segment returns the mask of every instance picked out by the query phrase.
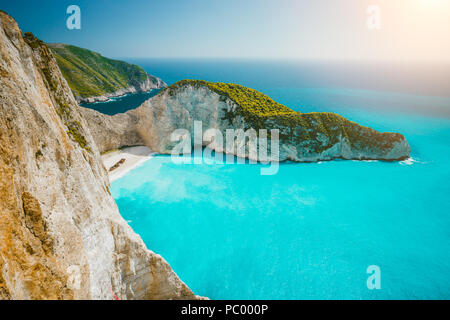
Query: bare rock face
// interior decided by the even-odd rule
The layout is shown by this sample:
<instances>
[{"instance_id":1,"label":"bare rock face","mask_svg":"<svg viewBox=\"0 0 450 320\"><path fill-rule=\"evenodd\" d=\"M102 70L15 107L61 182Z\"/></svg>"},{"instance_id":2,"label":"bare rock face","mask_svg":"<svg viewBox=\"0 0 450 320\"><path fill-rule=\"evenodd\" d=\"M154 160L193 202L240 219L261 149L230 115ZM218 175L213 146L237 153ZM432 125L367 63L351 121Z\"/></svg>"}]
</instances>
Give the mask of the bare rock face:
<instances>
[{"instance_id":1,"label":"bare rock face","mask_svg":"<svg viewBox=\"0 0 450 320\"><path fill-rule=\"evenodd\" d=\"M101 161L98 149L84 119L80 114L75 100L46 45L29 34L24 38L15 21L5 13L0 12L0 230L0 299L112 299L114 294L120 299L182 299L197 298L177 276L163 258L147 249L141 239L122 218L109 191L109 179Z\"/></svg>"},{"instance_id":2,"label":"bare rock face","mask_svg":"<svg viewBox=\"0 0 450 320\"><path fill-rule=\"evenodd\" d=\"M144 145L145 143L142 137L136 129L136 127L141 120L133 114L128 113L113 115L115 116L108 116L91 109L79 106L79 110L82 115L86 119L93 137L95 137L95 142L98 148L101 153L121 147L129 146Z\"/></svg>"},{"instance_id":3,"label":"bare rock face","mask_svg":"<svg viewBox=\"0 0 450 320\"><path fill-rule=\"evenodd\" d=\"M171 153L175 144L171 139L171 134L177 129L186 129L194 138L194 121L202 121L202 133L211 128L220 130L225 138L222 145L203 139L203 146L208 146L216 151L239 155L254 160L259 160L250 151L247 139L242 149L237 140L233 141L230 148L226 148L226 130L255 128L248 117L243 116L239 105L232 99L194 81L186 80L184 84L172 86L146 101L138 108L125 113L112 116L104 115L96 111L80 108L93 133L93 137L101 151L132 145L145 144L157 153ZM400 160L409 157L410 148L405 138L399 133L381 133L370 128L361 126L333 113L295 114L291 117L276 116L264 119L263 129L279 129L279 151L274 153L272 159L280 161L290 160L300 162L308 162L337 159L376 160ZM245 150L240 155L239 150Z\"/></svg>"}]
</instances>

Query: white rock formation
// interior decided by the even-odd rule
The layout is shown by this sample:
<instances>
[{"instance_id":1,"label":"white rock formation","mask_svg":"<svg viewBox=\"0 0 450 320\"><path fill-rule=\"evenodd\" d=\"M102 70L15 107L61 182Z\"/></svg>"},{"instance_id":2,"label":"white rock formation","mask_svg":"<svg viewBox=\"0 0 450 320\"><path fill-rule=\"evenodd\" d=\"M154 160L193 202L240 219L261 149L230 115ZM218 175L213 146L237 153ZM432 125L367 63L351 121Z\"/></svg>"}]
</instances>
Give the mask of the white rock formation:
<instances>
[{"instance_id":1,"label":"white rock formation","mask_svg":"<svg viewBox=\"0 0 450 320\"><path fill-rule=\"evenodd\" d=\"M179 86L171 87L146 101L138 108L122 114L107 116L90 109L79 108L86 119L101 152L124 146L145 144L154 151L160 153L170 153L175 144L171 139L171 134L177 129L185 129L189 131L194 143L194 121L202 121L203 134L209 128L220 130L225 135L227 129L246 129L251 126L242 115L236 112L240 107L231 99L201 85L184 84ZM279 129L281 135L278 158L279 161L291 160L301 162L309 162L338 159L349 159L366 160L373 159L390 161L409 158L410 148L405 138L399 133L381 133L367 127L363 127L336 114L302 114L303 125L291 126L284 123L277 118L269 118L265 123L266 130ZM238 145L237 140L228 150L224 147L224 152L238 155ZM245 146L245 158L258 160L249 152L248 139ZM220 146L210 145L215 151L222 151ZM203 141L205 147L210 141Z\"/></svg>"}]
</instances>

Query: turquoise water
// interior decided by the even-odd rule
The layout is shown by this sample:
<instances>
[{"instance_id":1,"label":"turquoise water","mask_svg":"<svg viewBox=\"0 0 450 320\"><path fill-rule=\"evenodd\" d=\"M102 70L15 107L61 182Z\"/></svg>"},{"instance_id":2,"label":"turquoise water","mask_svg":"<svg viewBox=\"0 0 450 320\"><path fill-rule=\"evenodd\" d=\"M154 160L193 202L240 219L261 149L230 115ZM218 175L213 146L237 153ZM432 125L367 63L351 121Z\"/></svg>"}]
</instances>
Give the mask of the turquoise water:
<instances>
[{"instance_id":1,"label":"turquoise water","mask_svg":"<svg viewBox=\"0 0 450 320\"><path fill-rule=\"evenodd\" d=\"M260 176L260 165L226 164L217 161L213 164L174 164L169 156L157 156L113 183L111 191L124 217L152 250L162 255L186 284L197 294L216 299L450 299L450 186L450 118L446 116L450 108L450 98L412 95L413 94L358 89L282 87L268 81L262 91L292 108L304 111L335 111L350 119L383 131L398 131L405 135L411 146L413 160L398 163L380 162L336 161L309 164L281 163L278 173L272 176ZM366 269L371 264L381 268L381 290L368 290L366 283L368 276Z\"/></svg>"}]
</instances>

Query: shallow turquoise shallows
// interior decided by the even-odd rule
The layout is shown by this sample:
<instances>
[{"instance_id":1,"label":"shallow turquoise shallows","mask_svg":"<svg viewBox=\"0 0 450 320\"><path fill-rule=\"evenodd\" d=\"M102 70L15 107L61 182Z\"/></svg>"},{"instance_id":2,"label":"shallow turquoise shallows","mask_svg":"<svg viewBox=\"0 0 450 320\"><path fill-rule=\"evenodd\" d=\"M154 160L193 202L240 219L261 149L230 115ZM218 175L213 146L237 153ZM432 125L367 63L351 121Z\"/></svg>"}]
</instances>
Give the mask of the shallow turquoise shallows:
<instances>
[{"instance_id":1,"label":"shallow turquoise shallows","mask_svg":"<svg viewBox=\"0 0 450 320\"><path fill-rule=\"evenodd\" d=\"M245 164L174 164L169 156L156 156L112 184L111 190L122 214L151 250L162 255L180 277L196 294L219 299L450 299L450 143L450 120L446 117L433 117L407 111L410 105L417 109L430 107L447 113L450 108L450 99L361 90L284 88L275 86L262 91L282 103L301 111L333 111L361 124L383 131L396 131L404 134L412 147L412 159L401 162L384 162L336 161L307 164L281 163L278 174L271 176L260 176L260 165ZM366 269L373 264L381 269L381 290L368 290Z\"/></svg>"}]
</instances>

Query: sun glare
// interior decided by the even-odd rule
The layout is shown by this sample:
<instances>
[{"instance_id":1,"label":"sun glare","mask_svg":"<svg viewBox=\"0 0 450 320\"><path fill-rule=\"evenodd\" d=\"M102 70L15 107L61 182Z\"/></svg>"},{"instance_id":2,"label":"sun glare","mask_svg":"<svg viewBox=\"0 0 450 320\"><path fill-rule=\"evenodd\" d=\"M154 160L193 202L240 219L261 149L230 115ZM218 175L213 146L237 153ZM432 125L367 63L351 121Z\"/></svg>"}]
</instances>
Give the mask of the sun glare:
<instances>
[{"instance_id":1,"label":"sun glare","mask_svg":"<svg viewBox=\"0 0 450 320\"><path fill-rule=\"evenodd\" d=\"M420 3L424 5L426 5L432 7L440 7L445 4L448 5L450 2L450 0L419 0Z\"/></svg>"}]
</instances>

